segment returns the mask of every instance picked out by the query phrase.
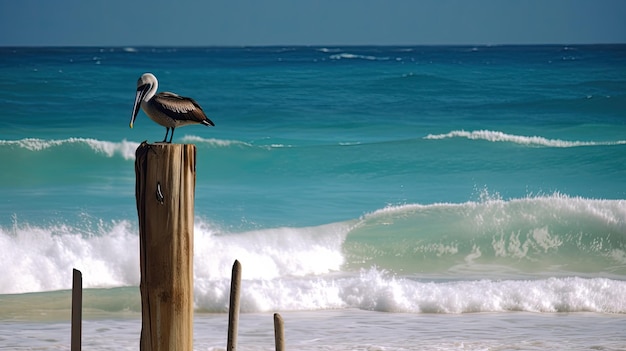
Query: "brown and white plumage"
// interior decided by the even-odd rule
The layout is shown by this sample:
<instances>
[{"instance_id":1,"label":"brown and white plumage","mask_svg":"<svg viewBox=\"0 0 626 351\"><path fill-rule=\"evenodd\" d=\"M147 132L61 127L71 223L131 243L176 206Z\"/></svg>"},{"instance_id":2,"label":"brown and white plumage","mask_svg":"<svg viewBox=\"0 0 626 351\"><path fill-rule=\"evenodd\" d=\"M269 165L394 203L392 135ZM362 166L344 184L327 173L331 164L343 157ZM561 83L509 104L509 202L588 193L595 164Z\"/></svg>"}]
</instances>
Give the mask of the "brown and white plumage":
<instances>
[{"instance_id":1,"label":"brown and white plumage","mask_svg":"<svg viewBox=\"0 0 626 351\"><path fill-rule=\"evenodd\" d=\"M180 96L170 92L166 92L156 93L158 86L158 82L155 76L150 73L145 73L138 79L136 96L130 123L130 128L133 128L134 122L141 107L149 118L158 124L166 127L166 134L163 142L167 142L171 143L175 128L181 126L192 124L202 124L206 126L214 126L214 123L207 117L202 109L194 99ZM167 139L170 129L172 130L169 141Z\"/></svg>"}]
</instances>

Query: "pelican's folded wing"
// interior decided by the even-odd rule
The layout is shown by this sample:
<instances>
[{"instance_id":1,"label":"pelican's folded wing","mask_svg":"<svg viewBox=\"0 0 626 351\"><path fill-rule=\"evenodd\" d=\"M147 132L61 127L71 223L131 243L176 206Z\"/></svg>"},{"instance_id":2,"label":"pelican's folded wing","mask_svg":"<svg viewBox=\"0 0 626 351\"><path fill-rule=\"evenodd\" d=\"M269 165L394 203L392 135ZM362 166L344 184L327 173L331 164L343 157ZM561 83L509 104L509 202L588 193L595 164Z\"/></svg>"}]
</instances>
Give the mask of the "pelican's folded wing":
<instances>
[{"instance_id":1,"label":"pelican's folded wing","mask_svg":"<svg viewBox=\"0 0 626 351\"><path fill-rule=\"evenodd\" d=\"M214 126L214 123L207 117L202 109L194 99L180 96L170 92L162 92L155 95L153 99L156 104L155 105L161 112L176 120L193 122L207 124Z\"/></svg>"}]
</instances>

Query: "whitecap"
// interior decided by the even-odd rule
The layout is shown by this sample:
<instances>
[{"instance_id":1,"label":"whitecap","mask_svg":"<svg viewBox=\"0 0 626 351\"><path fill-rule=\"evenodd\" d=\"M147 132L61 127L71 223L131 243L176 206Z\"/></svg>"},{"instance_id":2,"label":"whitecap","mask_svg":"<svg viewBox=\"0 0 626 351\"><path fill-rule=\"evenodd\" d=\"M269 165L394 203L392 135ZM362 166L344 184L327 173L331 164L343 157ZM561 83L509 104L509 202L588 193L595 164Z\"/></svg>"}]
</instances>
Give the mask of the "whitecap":
<instances>
[{"instance_id":1,"label":"whitecap","mask_svg":"<svg viewBox=\"0 0 626 351\"><path fill-rule=\"evenodd\" d=\"M472 131L457 130L442 134L429 134L423 139L433 140L437 140L455 138L466 138L472 140L483 140L493 142L508 142L523 145L545 147L567 148L571 147L598 146L625 145L626 140L610 141L569 141L557 139L550 139L538 136L526 136L507 134L500 131L482 130Z\"/></svg>"},{"instance_id":2,"label":"whitecap","mask_svg":"<svg viewBox=\"0 0 626 351\"><path fill-rule=\"evenodd\" d=\"M139 144L139 143L123 140L119 142L104 141L90 138L73 138L61 139L52 139L50 140L34 138L26 138L18 140L0 140L0 146L14 146L32 151L40 151L69 144L82 144L86 145L98 153L111 157L118 154L127 160L135 160L135 151Z\"/></svg>"},{"instance_id":3,"label":"whitecap","mask_svg":"<svg viewBox=\"0 0 626 351\"><path fill-rule=\"evenodd\" d=\"M203 138L198 136L190 135L185 135L182 139L183 142L188 143L194 143L203 144L215 147L222 147L239 146L252 147L253 145L249 143L243 141L233 140L229 140L210 138Z\"/></svg>"},{"instance_id":4,"label":"whitecap","mask_svg":"<svg viewBox=\"0 0 626 351\"><path fill-rule=\"evenodd\" d=\"M389 60L389 57L379 57L368 55L362 55L347 53L341 53L339 54L335 54L330 56L329 58L334 60L351 59L357 59L374 61L379 60Z\"/></svg>"}]
</instances>

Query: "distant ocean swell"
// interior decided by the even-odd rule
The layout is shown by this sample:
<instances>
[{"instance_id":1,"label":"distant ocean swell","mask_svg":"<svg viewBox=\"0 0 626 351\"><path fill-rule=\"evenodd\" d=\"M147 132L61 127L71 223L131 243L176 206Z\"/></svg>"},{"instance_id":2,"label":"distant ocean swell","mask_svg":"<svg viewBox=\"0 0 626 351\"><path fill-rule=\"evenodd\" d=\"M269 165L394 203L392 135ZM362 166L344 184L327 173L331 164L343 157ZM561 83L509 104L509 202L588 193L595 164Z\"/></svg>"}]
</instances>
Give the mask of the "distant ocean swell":
<instances>
[{"instance_id":1,"label":"distant ocean swell","mask_svg":"<svg viewBox=\"0 0 626 351\"><path fill-rule=\"evenodd\" d=\"M124 140L117 142L100 140L89 138L78 138L56 139L49 140L34 138L26 138L18 140L0 140L0 152L18 149L33 152L37 152L57 148L61 151L64 152L86 147L98 154L108 157L120 156L126 160L134 160L136 150L140 143ZM182 139L187 143L193 143L200 142L206 145L210 145L220 147L235 145L251 146L250 144L243 142L213 139L208 139L192 136L187 136Z\"/></svg>"},{"instance_id":2,"label":"distant ocean swell","mask_svg":"<svg viewBox=\"0 0 626 351\"><path fill-rule=\"evenodd\" d=\"M135 155L135 151L139 144L135 142L131 142L124 140L120 142L115 142L86 138L73 138L49 140L34 138L28 138L17 140L0 140L0 150L5 150L20 149L35 152L47 150L55 148L60 148L62 152L77 148L87 147L96 153L111 157L117 155L121 156L125 159L134 159Z\"/></svg>"},{"instance_id":3,"label":"distant ocean swell","mask_svg":"<svg viewBox=\"0 0 626 351\"><path fill-rule=\"evenodd\" d=\"M474 131L458 130L443 134L429 134L424 139L435 140L458 138L466 138L472 140L483 140L493 142L505 142L523 145L539 147L546 147L565 148L591 146L601 146L626 145L626 140L608 141L570 141L555 139L549 139L538 136L524 136L507 134L499 131L482 130Z\"/></svg>"},{"instance_id":4,"label":"distant ocean swell","mask_svg":"<svg viewBox=\"0 0 626 351\"><path fill-rule=\"evenodd\" d=\"M17 140L0 140L0 152L8 153L18 149L35 152L58 148L62 151L66 151L70 148L79 148L86 147L96 153L109 157L120 156L126 160L134 160L135 151L140 143L124 140L118 142L84 138L50 139L26 138ZM438 140L460 138L472 140L481 140L493 142L506 142L516 144L539 147L569 148L574 147L626 145L626 140L602 141L575 141L545 138L540 136L528 136L509 134L500 131L484 130L467 131L463 130L455 130L441 134L428 134L422 138L426 140ZM257 147L265 149L287 147L294 147L294 145L275 144L263 145L256 145L252 142L233 140L225 140L210 138L204 138L192 135L186 135L180 140L184 143L193 143L213 147L243 147L252 148ZM362 143L348 142L340 142L339 145L353 145Z\"/></svg>"},{"instance_id":5,"label":"distant ocean swell","mask_svg":"<svg viewBox=\"0 0 626 351\"><path fill-rule=\"evenodd\" d=\"M186 135L181 138L181 142L195 144L199 151L199 170L205 174L219 172L224 179L255 174L262 179L274 171L285 177L300 177L316 174L320 177L336 179L344 174L387 174L391 172L406 172L407 164L416 163L416 158L404 151L408 149L420 150L421 159L434 158L427 166L438 167L442 165L437 155L455 152L464 139L474 144L481 151L506 145L532 148L539 153L552 149L569 150L576 148L597 149L605 155L587 154L574 155L570 157L586 157L583 161L610 162L611 171L619 171L619 164L608 148L624 147L626 140L594 140L588 141L551 139L539 136L526 136L488 130L471 131L455 130L443 134L428 134L396 140L323 140L313 141L275 140L235 140L208 138ZM134 161L138 142L125 140L115 141L83 138L50 139L27 138L16 140L0 140L0 158L4 163L13 165L12 172L0 172L0 182L27 187L28 186L86 184L96 189L104 182L113 182L116 186L130 188L133 168L128 163ZM377 162L358 162L364 157L381 157ZM501 160L490 164L497 165L501 162L509 162L505 154L499 153ZM446 172L445 168L436 171ZM500 151L494 148L491 152Z\"/></svg>"}]
</instances>

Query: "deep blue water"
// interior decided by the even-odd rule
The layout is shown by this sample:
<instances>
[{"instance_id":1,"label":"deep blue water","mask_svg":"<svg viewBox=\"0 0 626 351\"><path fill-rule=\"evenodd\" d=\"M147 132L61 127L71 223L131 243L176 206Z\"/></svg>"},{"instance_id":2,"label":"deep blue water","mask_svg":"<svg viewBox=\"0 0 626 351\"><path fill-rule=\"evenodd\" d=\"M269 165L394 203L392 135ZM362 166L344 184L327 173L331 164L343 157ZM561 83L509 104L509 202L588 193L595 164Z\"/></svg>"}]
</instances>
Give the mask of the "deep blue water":
<instances>
[{"instance_id":1,"label":"deep blue water","mask_svg":"<svg viewBox=\"0 0 626 351\"><path fill-rule=\"evenodd\" d=\"M197 145L196 220L196 306L201 311L224 311L231 263L238 258L246 268L249 292L245 297L249 311L351 308L404 312L583 311L626 313L626 45L600 46L350 47L154 48L0 48L0 223L0 262L16 262L0 282L0 294L56 290L71 286L65 275L73 266L82 270L87 288L122 287L109 293L134 297L139 278L134 152L141 141L161 141L166 131L140 113L133 129L128 128L137 79L144 71L156 74L161 91L172 91L197 100L217 126L189 126L176 129L173 142ZM286 301L279 288L303 295ZM488 303L474 298L486 290Z\"/></svg>"}]
</instances>

